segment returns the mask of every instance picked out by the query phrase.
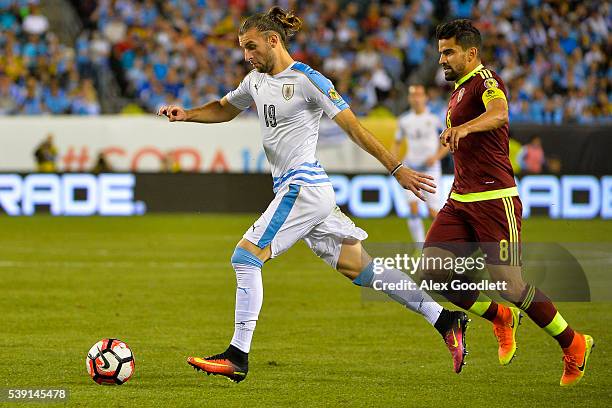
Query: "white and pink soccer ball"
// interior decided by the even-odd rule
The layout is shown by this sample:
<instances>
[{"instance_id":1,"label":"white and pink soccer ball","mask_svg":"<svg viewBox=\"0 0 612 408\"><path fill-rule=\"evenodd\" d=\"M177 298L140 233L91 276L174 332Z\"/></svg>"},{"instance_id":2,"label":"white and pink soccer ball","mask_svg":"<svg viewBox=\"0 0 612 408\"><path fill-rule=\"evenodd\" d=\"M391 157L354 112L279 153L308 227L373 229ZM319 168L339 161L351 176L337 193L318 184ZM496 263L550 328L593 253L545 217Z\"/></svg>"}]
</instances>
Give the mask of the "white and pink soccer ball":
<instances>
[{"instance_id":1,"label":"white and pink soccer ball","mask_svg":"<svg viewBox=\"0 0 612 408\"><path fill-rule=\"evenodd\" d=\"M134 371L135 366L133 353L127 344L117 339L102 339L92 346L87 355L86 362L87 369L90 376L96 383L104 385L120 385L128 381L131 377Z\"/></svg>"}]
</instances>

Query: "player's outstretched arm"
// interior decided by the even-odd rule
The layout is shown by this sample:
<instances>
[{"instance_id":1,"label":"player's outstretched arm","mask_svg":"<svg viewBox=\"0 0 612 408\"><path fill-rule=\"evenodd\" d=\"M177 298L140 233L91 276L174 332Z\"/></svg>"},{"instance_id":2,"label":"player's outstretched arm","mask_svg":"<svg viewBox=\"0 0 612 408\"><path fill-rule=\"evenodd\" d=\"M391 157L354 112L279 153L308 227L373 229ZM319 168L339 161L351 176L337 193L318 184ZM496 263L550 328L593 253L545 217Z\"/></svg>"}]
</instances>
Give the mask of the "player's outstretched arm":
<instances>
[{"instance_id":1,"label":"player's outstretched arm","mask_svg":"<svg viewBox=\"0 0 612 408\"><path fill-rule=\"evenodd\" d=\"M161 106L156 115L162 115L168 117L170 122L178 121L182 121L204 123L217 123L226 122L232 120L242 111L228 102L226 96L220 100L212 101L200 107L187 110L179 106L173 105Z\"/></svg>"},{"instance_id":2,"label":"player's outstretched arm","mask_svg":"<svg viewBox=\"0 0 612 408\"><path fill-rule=\"evenodd\" d=\"M486 106L486 111L479 116L459 126L447 128L440 136L440 140L443 146L448 146L452 152L457 151L460 139L472 133L482 132L500 128L508 122L508 106L505 98L496 98L489 101Z\"/></svg>"},{"instance_id":3,"label":"player's outstretched arm","mask_svg":"<svg viewBox=\"0 0 612 408\"><path fill-rule=\"evenodd\" d=\"M392 146L391 149L390 153L396 158L399 160L401 160L400 156L399 158L401 147L401 141L395 141Z\"/></svg>"},{"instance_id":4,"label":"player's outstretched arm","mask_svg":"<svg viewBox=\"0 0 612 408\"><path fill-rule=\"evenodd\" d=\"M358 120L354 114L350 109L344 109L333 118L336 122L349 136L354 142L367 152L376 158L390 173L393 172L395 177L401 186L410 190L421 199L424 200L421 190L434 193L436 185L433 182L433 177L413 170L403 166Z\"/></svg>"}]
</instances>

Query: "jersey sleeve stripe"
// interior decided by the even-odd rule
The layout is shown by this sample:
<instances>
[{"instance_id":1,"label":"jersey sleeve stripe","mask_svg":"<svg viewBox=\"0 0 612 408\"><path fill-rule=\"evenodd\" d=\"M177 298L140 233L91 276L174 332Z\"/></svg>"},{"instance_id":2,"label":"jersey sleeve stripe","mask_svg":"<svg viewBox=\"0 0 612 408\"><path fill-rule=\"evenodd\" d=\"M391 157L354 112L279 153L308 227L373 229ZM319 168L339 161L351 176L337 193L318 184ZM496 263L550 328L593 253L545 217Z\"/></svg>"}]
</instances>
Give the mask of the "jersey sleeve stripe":
<instances>
[{"instance_id":1,"label":"jersey sleeve stripe","mask_svg":"<svg viewBox=\"0 0 612 408\"><path fill-rule=\"evenodd\" d=\"M300 62L297 62L292 65L291 69L302 74L328 99L334 104L339 111L349 108L349 106L340 95L335 90L331 81L319 72L305 64ZM328 112L328 116L332 117ZM333 116L338 113L337 111Z\"/></svg>"},{"instance_id":2,"label":"jersey sleeve stripe","mask_svg":"<svg viewBox=\"0 0 612 408\"><path fill-rule=\"evenodd\" d=\"M298 62L291 67L291 69L304 75L317 89L327 96L327 92L332 87L331 82L326 78L320 74L318 76L322 77L318 79L317 74L312 68L305 64Z\"/></svg>"}]
</instances>

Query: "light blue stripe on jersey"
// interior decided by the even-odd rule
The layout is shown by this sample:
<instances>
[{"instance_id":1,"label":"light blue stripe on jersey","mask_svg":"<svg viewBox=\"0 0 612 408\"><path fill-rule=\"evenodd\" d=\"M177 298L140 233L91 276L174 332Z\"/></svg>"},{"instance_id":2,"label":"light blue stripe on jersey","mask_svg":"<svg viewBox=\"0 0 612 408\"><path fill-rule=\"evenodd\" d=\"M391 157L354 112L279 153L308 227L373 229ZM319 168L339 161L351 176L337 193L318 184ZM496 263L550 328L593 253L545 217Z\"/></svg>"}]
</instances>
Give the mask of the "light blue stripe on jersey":
<instances>
[{"instance_id":1,"label":"light blue stripe on jersey","mask_svg":"<svg viewBox=\"0 0 612 408\"><path fill-rule=\"evenodd\" d=\"M326 173L317 160L317 162L310 163L306 162L301 164L296 168L288 170L286 173L279 177L274 177L273 191L276 193L287 184L296 181L304 182L306 184L319 184L327 182L331 182Z\"/></svg>"},{"instance_id":2,"label":"light blue stripe on jersey","mask_svg":"<svg viewBox=\"0 0 612 408\"><path fill-rule=\"evenodd\" d=\"M318 184L322 183L331 182L331 181L328 177L317 179L313 179L300 177L296 177L291 179L291 182L296 181L303 181L309 184Z\"/></svg>"},{"instance_id":3,"label":"light blue stripe on jersey","mask_svg":"<svg viewBox=\"0 0 612 408\"><path fill-rule=\"evenodd\" d=\"M331 180L325 174L325 177L316 179L301 177L294 177L283 183L278 187L273 189L273 192L277 192L283 188L287 183L302 182L306 184L316 184L331 183Z\"/></svg>"},{"instance_id":4,"label":"light blue stripe on jersey","mask_svg":"<svg viewBox=\"0 0 612 408\"><path fill-rule=\"evenodd\" d=\"M326 172L322 169L318 171L313 171L301 169L297 169L299 170L294 170L289 172L286 174L281 178L277 179L274 183L274 188L278 188L279 186L290 178L298 174L303 174L315 176L321 176L325 175L326 177Z\"/></svg>"},{"instance_id":5,"label":"light blue stripe on jersey","mask_svg":"<svg viewBox=\"0 0 612 408\"><path fill-rule=\"evenodd\" d=\"M343 110L349 107L349 106L339 94L334 90L334 94L329 92L334 89L333 85L331 81L323 75L306 64L300 62L296 62L291 67L291 69L302 73L325 95L335 104L338 109ZM332 94L337 95L337 97L333 99Z\"/></svg>"},{"instance_id":6,"label":"light blue stripe on jersey","mask_svg":"<svg viewBox=\"0 0 612 408\"><path fill-rule=\"evenodd\" d=\"M289 190L283 197L265 231L257 244L258 247L262 249L269 245L287 218L297 199L300 189L300 185L290 185Z\"/></svg>"},{"instance_id":7,"label":"light blue stripe on jersey","mask_svg":"<svg viewBox=\"0 0 612 408\"><path fill-rule=\"evenodd\" d=\"M318 161L310 163L307 162L303 163L299 165L297 169L299 169L303 167L312 168L318 168L322 169L322 167ZM275 181L285 177L285 175L292 171L297 170L295 169L290 169L290 170L281 176L277 177L273 177L274 182Z\"/></svg>"}]
</instances>

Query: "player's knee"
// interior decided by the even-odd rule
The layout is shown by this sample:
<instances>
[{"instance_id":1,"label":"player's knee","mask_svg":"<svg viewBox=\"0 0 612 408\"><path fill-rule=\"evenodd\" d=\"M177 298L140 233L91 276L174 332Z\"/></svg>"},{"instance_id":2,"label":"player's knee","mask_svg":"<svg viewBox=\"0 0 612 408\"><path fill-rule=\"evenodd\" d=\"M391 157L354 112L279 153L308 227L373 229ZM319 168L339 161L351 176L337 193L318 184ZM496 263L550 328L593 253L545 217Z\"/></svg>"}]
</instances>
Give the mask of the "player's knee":
<instances>
[{"instance_id":1,"label":"player's knee","mask_svg":"<svg viewBox=\"0 0 612 408\"><path fill-rule=\"evenodd\" d=\"M488 264L487 267L492 280L498 284L499 292L502 297L506 300L514 303L518 302L524 291L527 285L522 277L521 267L517 266L501 265L492 265Z\"/></svg>"},{"instance_id":2,"label":"player's knee","mask_svg":"<svg viewBox=\"0 0 612 408\"><path fill-rule=\"evenodd\" d=\"M449 273L453 272L443 268L442 264L438 265L438 262L429 262L428 259L433 259L432 257L424 254L422 260L420 264L417 272L417 276L422 280L428 280L438 282L446 281L449 275Z\"/></svg>"},{"instance_id":3,"label":"player's knee","mask_svg":"<svg viewBox=\"0 0 612 408\"><path fill-rule=\"evenodd\" d=\"M499 292L502 297L506 300L514 303L518 302L527 284L521 279L503 279L498 281L501 288Z\"/></svg>"},{"instance_id":4,"label":"player's knee","mask_svg":"<svg viewBox=\"0 0 612 408\"><path fill-rule=\"evenodd\" d=\"M418 275L421 280L428 280L436 282L445 282L451 277L454 272L452 268L453 263L448 262L449 259L454 259L454 254L441 248L433 247L425 247L419 264Z\"/></svg>"},{"instance_id":5,"label":"player's knee","mask_svg":"<svg viewBox=\"0 0 612 408\"><path fill-rule=\"evenodd\" d=\"M452 273L452 270L448 270L441 268L423 266L418 269L418 275L421 280L428 280L436 282L441 282L446 281L450 273Z\"/></svg>"},{"instance_id":6,"label":"player's knee","mask_svg":"<svg viewBox=\"0 0 612 408\"><path fill-rule=\"evenodd\" d=\"M233 266L240 265L244 265L253 266L258 268L262 267L264 262L257 256L251 252L244 248L237 246L234 251L231 258L231 262Z\"/></svg>"},{"instance_id":7,"label":"player's knee","mask_svg":"<svg viewBox=\"0 0 612 408\"><path fill-rule=\"evenodd\" d=\"M262 264L271 258L271 249L270 245L263 248L261 248L244 238L242 238L238 243L234 252L232 256L232 264L234 264L234 258L242 262L246 262L248 258L254 257L259 260ZM252 262L256 263L257 262L254 258Z\"/></svg>"}]
</instances>

